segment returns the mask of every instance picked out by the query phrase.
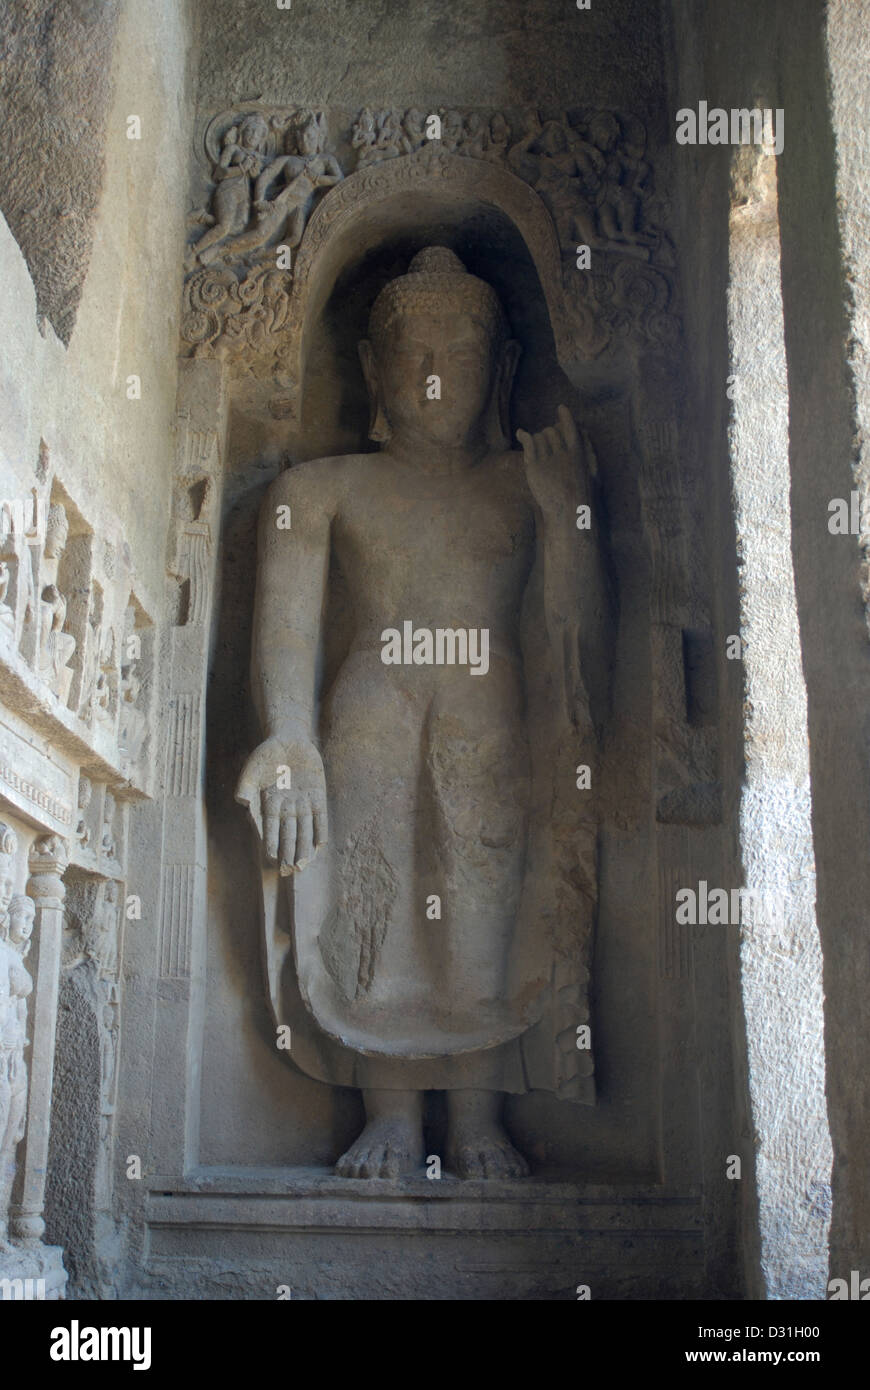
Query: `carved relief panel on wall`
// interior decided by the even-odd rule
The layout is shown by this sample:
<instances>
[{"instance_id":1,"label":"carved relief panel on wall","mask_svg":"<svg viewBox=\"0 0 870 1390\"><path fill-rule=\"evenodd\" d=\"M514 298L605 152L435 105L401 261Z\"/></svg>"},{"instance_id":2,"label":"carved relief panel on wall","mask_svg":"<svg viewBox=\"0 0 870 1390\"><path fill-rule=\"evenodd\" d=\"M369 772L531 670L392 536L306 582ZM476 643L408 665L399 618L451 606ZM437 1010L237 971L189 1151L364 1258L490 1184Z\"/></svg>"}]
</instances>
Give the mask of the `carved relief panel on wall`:
<instances>
[{"instance_id":1,"label":"carved relief panel on wall","mask_svg":"<svg viewBox=\"0 0 870 1390\"><path fill-rule=\"evenodd\" d=\"M513 175L535 191L548 211L558 244L556 270L568 333L581 357L593 358L630 340L653 347L673 345L679 329L672 307L674 251L663 224L667 201L656 185L644 124L636 117L584 109L546 118L537 110L490 111L365 109L358 113L250 105L215 115L205 131L203 157L210 173L205 205L192 212L181 336L194 356L244 357L256 373L284 387L272 400L275 413L296 415L299 365L291 340L300 334L304 315L300 290L310 271L309 261L344 202L359 197L360 181L386 163L395 166L380 189L414 184L447 172L444 160L459 159ZM577 274L579 247L586 246L594 258L586 273ZM318 236L306 239L306 228L316 223Z\"/></svg>"},{"instance_id":2,"label":"carved relief panel on wall","mask_svg":"<svg viewBox=\"0 0 870 1390\"><path fill-rule=\"evenodd\" d=\"M42 450L37 468L38 483L26 497L14 497L20 489L9 470L3 470L2 489L12 497L0 506L0 679L7 690L10 708L21 708L24 687L47 717L58 716L72 733L85 760L91 750L121 778L143 785L147 779L148 730L154 678L154 625L136 589L128 546L117 523L104 517L95 529L55 474L49 477L47 450Z\"/></svg>"}]
</instances>

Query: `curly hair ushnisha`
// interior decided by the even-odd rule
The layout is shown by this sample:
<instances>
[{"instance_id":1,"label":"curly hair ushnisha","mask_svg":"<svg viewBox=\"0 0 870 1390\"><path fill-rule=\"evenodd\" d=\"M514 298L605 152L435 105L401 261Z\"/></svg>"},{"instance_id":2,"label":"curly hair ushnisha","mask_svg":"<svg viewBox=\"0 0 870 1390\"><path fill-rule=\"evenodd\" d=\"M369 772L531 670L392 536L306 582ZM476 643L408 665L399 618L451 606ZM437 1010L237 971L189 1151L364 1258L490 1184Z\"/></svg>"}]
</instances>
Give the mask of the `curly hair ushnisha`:
<instances>
[{"instance_id":1,"label":"curly hair ushnisha","mask_svg":"<svg viewBox=\"0 0 870 1390\"><path fill-rule=\"evenodd\" d=\"M372 308L369 320L369 338L378 348L393 320L400 315L415 311L423 313L447 307L471 316L486 328L495 344L500 346L508 337L508 326L497 295L488 283L471 274L452 250L443 246L431 246L423 249L414 256L406 273L390 281L379 293Z\"/></svg>"},{"instance_id":2,"label":"curly hair ushnisha","mask_svg":"<svg viewBox=\"0 0 870 1390\"><path fill-rule=\"evenodd\" d=\"M487 435L493 448L507 448L509 435L508 405L513 377L519 355L519 345L510 338L509 326L497 294L490 284L470 273L452 250L443 246L428 246L414 256L406 273L390 281L378 294L370 313L368 340L359 345L372 399L372 415L369 438L382 444L390 440L391 428L377 388L373 383L374 368L369 355L379 355L393 321L405 314L449 310L476 320L488 334L494 355L499 359L499 381L490 406L487 428Z\"/></svg>"}]
</instances>

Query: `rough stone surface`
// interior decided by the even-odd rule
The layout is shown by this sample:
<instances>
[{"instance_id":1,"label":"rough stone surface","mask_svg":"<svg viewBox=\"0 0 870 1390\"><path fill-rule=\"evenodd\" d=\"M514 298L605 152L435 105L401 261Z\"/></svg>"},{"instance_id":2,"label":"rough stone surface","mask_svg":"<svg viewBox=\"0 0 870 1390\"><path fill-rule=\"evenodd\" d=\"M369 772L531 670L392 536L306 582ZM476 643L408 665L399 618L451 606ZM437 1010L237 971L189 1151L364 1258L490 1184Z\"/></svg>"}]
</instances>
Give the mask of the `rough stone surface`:
<instances>
[{"instance_id":1,"label":"rough stone surface","mask_svg":"<svg viewBox=\"0 0 870 1390\"><path fill-rule=\"evenodd\" d=\"M789 532L787 449L787 383L780 286L774 156L762 156L752 180L738 180L730 222L729 332L732 370L736 379L731 435L747 707L745 736L746 782L741 801L741 835L747 887L758 896L741 929L741 967L757 1157L763 1271L770 1298L818 1298L826 1295L831 1153L825 1098L821 952L814 910L815 872L812 848L805 689L802 676ZM795 1097L784 1114L781 1094Z\"/></svg>"},{"instance_id":2,"label":"rough stone surface","mask_svg":"<svg viewBox=\"0 0 870 1390\"><path fill-rule=\"evenodd\" d=\"M36 291L37 315L48 318L62 342L69 345L90 260L97 208L103 187L105 132L111 97L112 55L119 11L118 0L74 0L70 3L34 1L5 6L0 17L0 107L4 132L4 155L0 177L0 208L26 258Z\"/></svg>"},{"instance_id":3,"label":"rough stone surface","mask_svg":"<svg viewBox=\"0 0 870 1390\"><path fill-rule=\"evenodd\" d=\"M362 104L438 108L444 105L516 105L566 107L587 102L594 73L595 97L604 105L614 105L625 98L627 71L631 71L638 109L654 105L660 58L657 14L641 0L614 0L581 14L573 5L555 6L547 0L511 0L459 7L450 0L372 1L363 9L340 0L282 11L269 5L241 8L231 0L208 0L202 6L202 42L197 105L204 111L257 96L272 102L298 101L321 106L362 98ZM578 81L578 65L589 76L582 88Z\"/></svg>"}]
</instances>

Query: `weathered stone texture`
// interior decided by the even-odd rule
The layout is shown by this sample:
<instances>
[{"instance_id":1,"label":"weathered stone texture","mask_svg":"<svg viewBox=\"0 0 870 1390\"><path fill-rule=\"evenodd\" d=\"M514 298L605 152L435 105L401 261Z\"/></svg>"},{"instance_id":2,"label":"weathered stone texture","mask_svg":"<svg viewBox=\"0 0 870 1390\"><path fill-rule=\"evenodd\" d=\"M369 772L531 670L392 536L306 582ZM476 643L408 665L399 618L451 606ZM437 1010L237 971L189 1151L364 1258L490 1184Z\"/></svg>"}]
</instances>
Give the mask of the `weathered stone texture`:
<instances>
[{"instance_id":1,"label":"weathered stone texture","mask_svg":"<svg viewBox=\"0 0 870 1390\"><path fill-rule=\"evenodd\" d=\"M299 100L319 105L370 102L378 106L516 105L567 107L593 99L589 75L594 74L594 99L607 106L625 98L625 70L632 69L638 110L653 105L661 68L657 12L643 0L611 0L580 13L572 3L555 4L550 0L483 0L461 5L452 0L369 0L363 6L334 0L279 11L274 3L241 6L234 0L203 0L198 102L201 111L256 97L275 102Z\"/></svg>"},{"instance_id":2,"label":"weathered stone texture","mask_svg":"<svg viewBox=\"0 0 870 1390\"><path fill-rule=\"evenodd\" d=\"M70 341L91 257L96 212L103 188L105 129L112 94L113 48L120 8L119 0L15 0L0 11L0 107L4 144L0 175L0 207L25 256L36 290L38 316L48 318L64 345Z\"/></svg>"}]
</instances>

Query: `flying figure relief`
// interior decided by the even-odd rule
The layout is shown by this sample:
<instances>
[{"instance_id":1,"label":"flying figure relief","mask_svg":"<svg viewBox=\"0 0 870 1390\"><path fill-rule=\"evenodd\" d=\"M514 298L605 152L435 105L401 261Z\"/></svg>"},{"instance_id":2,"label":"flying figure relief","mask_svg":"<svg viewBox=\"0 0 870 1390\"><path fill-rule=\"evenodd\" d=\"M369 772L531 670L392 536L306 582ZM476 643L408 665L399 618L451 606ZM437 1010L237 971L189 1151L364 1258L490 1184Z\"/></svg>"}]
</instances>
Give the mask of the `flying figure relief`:
<instances>
[{"instance_id":1,"label":"flying figure relief","mask_svg":"<svg viewBox=\"0 0 870 1390\"><path fill-rule=\"evenodd\" d=\"M268 160L264 153L269 128L263 117L255 115L245 119L238 131L233 127L224 138L222 154L214 175L218 182L214 193L215 223L190 250L186 264L188 272L219 260L235 261L254 256L280 243L295 248L299 243L318 192L339 183L344 176L335 155L325 152L328 135L325 114L311 114L299 128L287 131L287 153Z\"/></svg>"}]
</instances>

